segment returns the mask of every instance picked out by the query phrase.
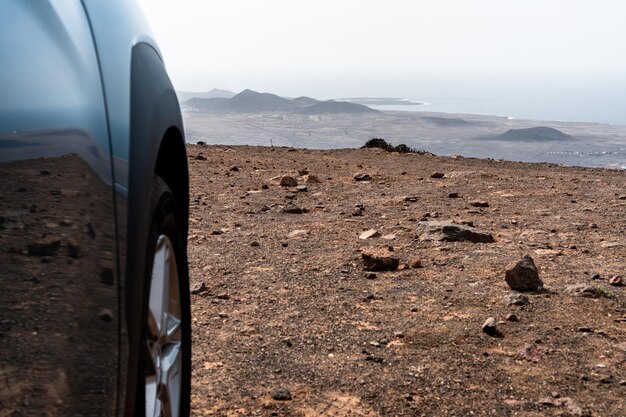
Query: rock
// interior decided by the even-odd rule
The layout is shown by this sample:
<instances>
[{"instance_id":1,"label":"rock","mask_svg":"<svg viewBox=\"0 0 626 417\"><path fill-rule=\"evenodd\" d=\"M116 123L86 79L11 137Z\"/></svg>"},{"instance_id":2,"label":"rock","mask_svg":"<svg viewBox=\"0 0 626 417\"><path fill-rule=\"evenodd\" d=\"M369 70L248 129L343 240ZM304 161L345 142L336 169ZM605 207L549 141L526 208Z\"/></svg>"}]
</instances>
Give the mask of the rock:
<instances>
[{"instance_id":1,"label":"rock","mask_svg":"<svg viewBox=\"0 0 626 417\"><path fill-rule=\"evenodd\" d=\"M285 387L277 387L272 390L272 398L277 401L290 401L292 398L292 396L289 389Z\"/></svg>"},{"instance_id":2,"label":"rock","mask_svg":"<svg viewBox=\"0 0 626 417\"><path fill-rule=\"evenodd\" d=\"M578 332L588 333L592 333L593 331L592 327L584 326L582 327L578 327Z\"/></svg>"},{"instance_id":3,"label":"rock","mask_svg":"<svg viewBox=\"0 0 626 417\"><path fill-rule=\"evenodd\" d=\"M448 194L448 198L453 198L451 199L459 198L459 193L457 192L451 192Z\"/></svg>"},{"instance_id":4,"label":"rock","mask_svg":"<svg viewBox=\"0 0 626 417\"><path fill-rule=\"evenodd\" d=\"M414 196L405 196L403 199L404 202L416 202L418 201L418 197Z\"/></svg>"},{"instance_id":5,"label":"rock","mask_svg":"<svg viewBox=\"0 0 626 417\"><path fill-rule=\"evenodd\" d=\"M308 185L317 184L321 183L321 180L315 175L308 174L310 175L304 175L303 180L304 184Z\"/></svg>"},{"instance_id":6,"label":"rock","mask_svg":"<svg viewBox=\"0 0 626 417\"><path fill-rule=\"evenodd\" d=\"M298 170L299 175L301 176L305 176L309 174L309 171L305 168L306 169L302 169Z\"/></svg>"},{"instance_id":7,"label":"rock","mask_svg":"<svg viewBox=\"0 0 626 417\"><path fill-rule=\"evenodd\" d=\"M305 185L298 185L297 187L296 185L296 190L300 192L306 192L308 191L308 187Z\"/></svg>"},{"instance_id":8,"label":"rock","mask_svg":"<svg viewBox=\"0 0 626 417\"><path fill-rule=\"evenodd\" d=\"M234 172L238 172L240 170L238 166L234 165L230 167L229 170Z\"/></svg>"},{"instance_id":9,"label":"rock","mask_svg":"<svg viewBox=\"0 0 626 417\"><path fill-rule=\"evenodd\" d=\"M362 207L356 207L352 213L352 216L358 217L359 216L363 216L364 210Z\"/></svg>"},{"instance_id":10,"label":"rock","mask_svg":"<svg viewBox=\"0 0 626 417\"><path fill-rule=\"evenodd\" d=\"M285 207L283 207L280 211L281 213L294 214L299 214L306 213L306 209L301 208L294 205L289 205Z\"/></svg>"},{"instance_id":11,"label":"rock","mask_svg":"<svg viewBox=\"0 0 626 417\"><path fill-rule=\"evenodd\" d=\"M496 322L494 318L490 317L483 323L482 327L482 331L487 334L491 336L497 335L498 332L496 326Z\"/></svg>"},{"instance_id":12,"label":"rock","mask_svg":"<svg viewBox=\"0 0 626 417\"><path fill-rule=\"evenodd\" d=\"M377 278L377 275L375 273L371 272L365 274L365 278L373 280Z\"/></svg>"},{"instance_id":13,"label":"rock","mask_svg":"<svg viewBox=\"0 0 626 417\"><path fill-rule=\"evenodd\" d=\"M529 255L525 255L522 259L514 264L508 266L504 277L506 282L512 290L523 291L537 291L543 288L543 281L540 279L537 268L533 260Z\"/></svg>"},{"instance_id":14,"label":"rock","mask_svg":"<svg viewBox=\"0 0 626 417\"><path fill-rule=\"evenodd\" d=\"M109 323L113 321L113 314L111 310L106 308L100 310L98 315L100 319L101 320L106 323Z\"/></svg>"},{"instance_id":15,"label":"rock","mask_svg":"<svg viewBox=\"0 0 626 417\"><path fill-rule=\"evenodd\" d=\"M582 283L571 285L565 288L565 292L570 295L579 297L594 298L599 298L602 296L602 292L595 286Z\"/></svg>"},{"instance_id":16,"label":"rock","mask_svg":"<svg viewBox=\"0 0 626 417\"><path fill-rule=\"evenodd\" d=\"M621 247L626 245L620 242L604 242L600 245L602 248L609 249Z\"/></svg>"},{"instance_id":17,"label":"rock","mask_svg":"<svg viewBox=\"0 0 626 417\"><path fill-rule=\"evenodd\" d=\"M250 244L250 246L255 247L259 247L260 245L261 244L257 241L252 241Z\"/></svg>"},{"instance_id":18,"label":"rock","mask_svg":"<svg viewBox=\"0 0 626 417\"><path fill-rule=\"evenodd\" d=\"M609 279L609 284L613 286L620 286L624 285L623 282L623 277L619 276L614 276Z\"/></svg>"},{"instance_id":19,"label":"rock","mask_svg":"<svg viewBox=\"0 0 626 417\"><path fill-rule=\"evenodd\" d=\"M206 285L204 282L194 284L191 288L190 291L191 294L199 294L207 290Z\"/></svg>"},{"instance_id":20,"label":"rock","mask_svg":"<svg viewBox=\"0 0 626 417\"><path fill-rule=\"evenodd\" d=\"M529 300L527 296L515 292L507 294L504 298L504 299L508 306L514 305L518 306L527 305L529 304Z\"/></svg>"},{"instance_id":21,"label":"rock","mask_svg":"<svg viewBox=\"0 0 626 417\"><path fill-rule=\"evenodd\" d=\"M61 245L61 239L49 238L47 239L43 239L36 242L31 243L27 245L27 253L32 256L53 256L57 254Z\"/></svg>"},{"instance_id":22,"label":"rock","mask_svg":"<svg viewBox=\"0 0 626 417\"><path fill-rule=\"evenodd\" d=\"M71 258L78 258L81 254L80 246L76 241L75 239L71 238L69 238L66 243L66 248L67 256Z\"/></svg>"},{"instance_id":23,"label":"rock","mask_svg":"<svg viewBox=\"0 0 626 417\"><path fill-rule=\"evenodd\" d=\"M489 203L485 201L474 201L470 203L471 206L476 207L480 207L482 208L489 207Z\"/></svg>"},{"instance_id":24,"label":"rock","mask_svg":"<svg viewBox=\"0 0 626 417\"><path fill-rule=\"evenodd\" d=\"M415 268L413 269L422 268L422 263L420 259L418 258L412 258L409 262L408 264L410 268Z\"/></svg>"},{"instance_id":25,"label":"rock","mask_svg":"<svg viewBox=\"0 0 626 417\"><path fill-rule=\"evenodd\" d=\"M519 320L519 318L514 314L508 314L505 319L507 321L514 322L518 322Z\"/></svg>"},{"instance_id":26,"label":"rock","mask_svg":"<svg viewBox=\"0 0 626 417\"><path fill-rule=\"evenodd\" d=\"M440 172L434 172L430 177L434 179L439 179L444 178L445 174Z\"/></svg>"},{"instance_id":27,"label":"rock","mask_svg":"<svg viewBox=\"0 0 626 417\"><path fill-rule=\"evenodd\" d=\"M358 174L354 174L353 179L357 181L369 181L373 178L368 174L366 173L356 173Z\"/></svg>"},{"instance_id":28,"label":"rock","mask_svg":"<svg viewBox=\"0 0 626 417\"><path fill-rule=\"evenodd\" d=\"M266 184L264 184L260 187L264 190L270 189L268 188L270 187Z\"/></svg>"},{"instance_id":29,"label":"rock","mask_svg":"<svg viewBox=\"0 0 626 417\"><path fill-rule=\"evenodd\" d=\"M363 251L362 257L364 269L368 271L386 271L397 270L399 263L399 259L395 257L387 250L370 250Z\"/></svg>"},{"instance_id":30,"label":"rock","mask_svg":"<svg viewBox=\"0 0 626 417\"><path fill-rule=\"evenodd\" d=\"M202 161L206 160L206 157L204 155L200 154L196 156L195 159L198 160L202 160Z\"/></svg>"},{"instance_id":31,"label":"rock","mask_svg":"<svg viewBox=\"0 0 626 417\"><path fill-rule=\"evenodd\" d=\"M294 230L287 235L288 238L296 238L303 237L308 235L308 231L306 230Z\"/></svg>"},{"instance_id":32,"label":"rock","mask_svg":"<svg viewBox=\"0 0 626 417\"><path fill-rule=\"evenodd\" d=\"M449 222L439 221L423 221L418 224L417 229L418 236L423 240L427 239L448 242L466 241L476 243L491 243L496 242L490 233L475 231L461 225Z\"/></svg>"},{"instance_id":33,"label":"rock","mask_svg":"<svg viewBox=\"0 0 626 417\"><path fill-rule=\"evenodd\" d=\"M599 280L601 279L601 275L598 273L592 273L591 275L591 279L594 280Z\"/></svg>"},{"instance_id":34,"label":"rock","mask_svg":"<svg viewBox=\"0 0 626 417\"><path fill-rule=\"evenodd\" d=\"M374 237L378 237L381 235L380 234L377 230L373 229L370 229L364 232L359 235L359 239L366 240Z\"/></svg>"},{"instance_id":35,"label":"rock","mask_svg":"<svg viewBox=\"0 0 626 417\"><path fill-rule=\"evenodd\" d=\"M299 184L298 183L296 179L290 176L281 176L279 180L279 184L284 187L295 187Z\"/></svg>"}]
</instances>

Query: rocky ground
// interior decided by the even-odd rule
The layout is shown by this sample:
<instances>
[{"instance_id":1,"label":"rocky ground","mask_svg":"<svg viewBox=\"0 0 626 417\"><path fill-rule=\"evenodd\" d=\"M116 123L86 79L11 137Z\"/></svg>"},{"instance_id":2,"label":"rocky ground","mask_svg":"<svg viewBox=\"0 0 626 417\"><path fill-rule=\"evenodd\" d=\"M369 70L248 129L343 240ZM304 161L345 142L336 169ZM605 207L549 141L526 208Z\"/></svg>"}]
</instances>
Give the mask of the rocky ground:
<instances>
[{"instance_id":1,"label":"rocky ground","mask_svg":"<svg viewBox=\"0 0 626 417\"><path fill-rule=\"evenodd\" d=\"M626 293L620 282L626 267L626 181L624 172L386 152L378 150L315 151L260 147L229 147L190 145L191 199L190 258L194 341L192 410L194 415L359 416L519 415L626 416Z\"/></svg>"}]
</instances>

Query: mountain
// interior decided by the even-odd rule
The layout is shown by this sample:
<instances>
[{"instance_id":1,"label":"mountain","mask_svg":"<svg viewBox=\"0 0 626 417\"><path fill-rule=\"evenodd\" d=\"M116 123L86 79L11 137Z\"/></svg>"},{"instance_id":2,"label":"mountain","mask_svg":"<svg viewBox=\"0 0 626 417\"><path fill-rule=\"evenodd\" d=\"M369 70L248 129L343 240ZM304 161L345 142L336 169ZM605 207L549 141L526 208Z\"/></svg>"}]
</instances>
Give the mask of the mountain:
<instances>
[{"instance_id":1,"label":"mountain","mask_svg":"<svg viewBox=\"0 0 626 417\"><path fill-rule=\"evenodd\" d=\"M552 141L561 141L574 140L575 137L566 134L556 129L548 127L531 127L533 128L516 129L512 129L502 134L492 137L492 139L507 141L545 142Z\"/></svg>"},{"instance_id":2,"label":"mountain","mask_svg":"<svg viewBox=\"0 0 626 417\"><path fill-rule=\"evenodd\" d=\"M211 90L204 92L195 92L177 91L177 95L180 103L181 102L194 98L208 99L213 98L224 98L228 99L233 97L237 94L230 91L215 88Z\"/></svg>"},{"instance_id":3,"label":"mountain","mask_svg":"<svg viewBox=\"0 0 626 417\"><path fill-rule=\"evenodd\" d=\"M213 112L222 113L269 113L276 112L310 114L349 114L378 113L378 111L363 105L352 103L331 100L323 102L304 96L292 99L284 98L274 94L257 92L247 89L230 98L191 98L181 103L182 110L191 111Z\"/></svg>"},{"instance_id":4,"label":"mountain","mask_svg":"<svg viewBox=\"0 0 626 417\"><path fill-rule=\"evenodd\" d=\"M353 114L376 113L381 113L378 111L370 108L366 106L354 103L336 101L334 100L327 100L329 101L319 102L311 106L309 106L299 110L298 112L304 114L325 114L329 113L336 114Z\"/></svg>"},{"instance_id":5,"label":"mountain","mask_svg":"<svg viewBox=\"0 0 626 417\"><path fill-rule=\"evenodd\" d=\"M273 94L267 93L260 93L252 90L246 89L230 99L227 103L227 110L238 112L252 113L265 112L288 111L294 110L297 106L297 104L289 100Z\"/></svg>"},{"instance_id":6,"label":"mountain","mask_svg":"<svg viewBox=\"0 0 626 417\"><path fill-rule=\"evenodd\" d=\"M291 101L297 103L297 104L305 107L306 106L311 106L320 102L321 101L309 97L303 96L292 99Z\"/></svg>"}]
</instances>

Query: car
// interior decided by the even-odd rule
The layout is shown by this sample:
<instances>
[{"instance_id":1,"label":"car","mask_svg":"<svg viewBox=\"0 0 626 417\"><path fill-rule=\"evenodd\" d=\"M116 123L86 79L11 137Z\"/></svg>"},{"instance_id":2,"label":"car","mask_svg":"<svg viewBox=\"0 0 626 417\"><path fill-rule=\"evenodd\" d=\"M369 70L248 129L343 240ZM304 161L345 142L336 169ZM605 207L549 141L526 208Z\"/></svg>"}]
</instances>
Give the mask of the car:
<instances>
[{"instance_id":1,"label":"car","mask_svg":"<svg viewBox=\"0 0 626 417\"><path fill-rule=\"evenodd\" d=\"M2 0L0 10L0 415L188 416L190 405L191 373L191 327L187 244L189 200L188 170L183 126L179 104L159 51L137 3L127 0Z\"/></svg>"}]
</instances>

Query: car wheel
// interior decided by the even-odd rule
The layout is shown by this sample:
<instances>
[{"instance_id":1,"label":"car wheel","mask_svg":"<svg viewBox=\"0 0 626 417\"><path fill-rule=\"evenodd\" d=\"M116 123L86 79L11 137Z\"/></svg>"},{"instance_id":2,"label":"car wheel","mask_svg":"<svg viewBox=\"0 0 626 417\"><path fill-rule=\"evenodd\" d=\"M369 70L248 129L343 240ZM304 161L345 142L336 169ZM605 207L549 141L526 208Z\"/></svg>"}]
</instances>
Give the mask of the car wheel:
<instances>
[{"instance_id":1,"label":"car wheel","mask_svg":"<svg viewBox=\"0 0 626 417\"><path fill-rule=\"evenodd\" d=\"M151 211L151 223L143 301L142 322L142 360L140 360L138 395L142 396L136 404L144 410L136 415L174 417L187 417L189 413L191 374L191 327L188 270L186 250L181 223L181 219L173 193L161 178L156 177L152 188Z\"/></svg>"}]
</instances>

